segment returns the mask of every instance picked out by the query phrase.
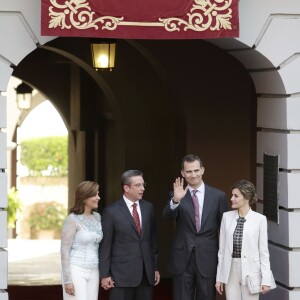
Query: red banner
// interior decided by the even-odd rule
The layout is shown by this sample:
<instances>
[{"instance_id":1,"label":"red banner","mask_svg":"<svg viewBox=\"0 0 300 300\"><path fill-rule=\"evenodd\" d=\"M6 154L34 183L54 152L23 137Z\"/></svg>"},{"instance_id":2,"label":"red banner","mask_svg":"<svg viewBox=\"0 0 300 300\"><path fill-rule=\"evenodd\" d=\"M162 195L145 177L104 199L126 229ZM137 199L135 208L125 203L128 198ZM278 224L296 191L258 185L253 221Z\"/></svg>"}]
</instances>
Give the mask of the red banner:
<instances>
[{"instance_id":1,"label":"red banner","mask_svg":"<svg viewBox=\"0 0 300 300\"><path fill-rule=\"evenodd\" d=\"M52 36L120 38L133 39L199 39L233 37L237 37L239 33L238 10L238 0L67 0L42 0L42 21L41 29L42 35Z\"/></svg>"}]
</instances>

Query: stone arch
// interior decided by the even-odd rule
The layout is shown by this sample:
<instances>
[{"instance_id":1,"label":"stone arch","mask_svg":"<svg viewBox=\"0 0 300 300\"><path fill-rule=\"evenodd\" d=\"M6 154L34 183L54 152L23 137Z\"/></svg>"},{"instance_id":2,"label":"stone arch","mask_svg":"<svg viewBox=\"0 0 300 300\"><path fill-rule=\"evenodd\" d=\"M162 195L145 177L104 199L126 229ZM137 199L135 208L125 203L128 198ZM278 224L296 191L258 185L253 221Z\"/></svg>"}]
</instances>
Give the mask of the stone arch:
<instances>
[{"instance_id":1,"label":"stone arch","mask_svg":"<svg viewBox=\"0 0 300 300\"><path fill-rule=\"evenodd\" d=\"M18 239L25 240L23 239L43 238L43 234L47 233L46 237L60 239L60 230L59 225L56 229L52 228L44 232L40 231L39 225L30 224L30 221L36 220L37 215L33 218L34 213L38 207L48 208L49 204L54 210L57 207L66 208L67 212L68 198L68 175L59 175L53 176L49 173L43 174L43 177L27 176L23 168L17 168L17 176L16 187L23 204L23 208L22 217L19 221L17 228ZM18 136L18 146L20 146L21 142L28 139L39 139L50 138L64 135L64 139L66 146L70 130L67 125L63 120L62 116L55 106L47 99L43 99L37 91L33 98L33 107L24 119L19 119L17 132ZM60 224L65 215L57 213L58 217L54 224ZM21 151L17 146L17 151L20 151L18 156L20 160ZM44 121L46 117L49 118L49 122ZM52 216L49 214L49 221L51 221ZM68 162L64 160L65 165ZM56 265L59 266L59 260Z\"/></svg>"},{"instance_id":2,"label":"stone arch","mask_svg":"<svg viewBox=\"0 0 300 300\"><path fill-rule=\"evenodd\" d=\"M279 246L271 245L271 257L285 257L287 264L281 266L282 258L275 263L275 278L284 285L292 288L300 286L300 279L296 277L300 259L293 249L299 247L300 242L294 235L289 221L295 220L295 227L298 227L299 217L297 211L300 202L295 197L300 193L298 188L300 163L298 154L299 144L299 138L297 134L300 129L298 114L300 110L299 87L297 80L299 76L299 21L300 9L297 1L283 2L279 0L273 1L271 9L267 4L262 4L260 0L239 1L240 13L241 36L238 40L226 39L213 41L214 44L226 50L243 63L250 74L256 87L258 102L257 126L259 130L257 134L257 181L258 189L262 192L261 164L262 152L280 153L282 157L280 179L281 185L280 204L283 208L281 213L283 222L281 227L270 226L270 239ZM6 42L1 44L0 53L0 91L5 92L9 78L13 71L13 66L18 64L26 55L36 48L38 44L42 45L54 38L48 37L41 37L39 33L39 26L40 8L34 0L27 1L23 4L16 0L6 0L1 2L0 11L0 34ZM272 294L273 299L289 298L294 294L299 297L299 292L281 288ZM6 127L5 102L5 96L0 95L0 127ZM0 173L1 195L5 195L5 171ZM0 271L0 289L5 289L7 284L5 273ZM5 170L4 149L3 145L0 151L0 169ZM5 248L5 234L0 234L0 247ZM5 251L1 251L0 263L5 261L6 256ZM1 144L5 143L5 134L1 133ZM259 53L268 58L268 60L263 59ZM4 207L5 203L1 203L0 207ZM286 247L293 250L287 252ZM0 265L2 271L6 267ZM1 217L5 214L0 211ZM289 196L284 195L285 190Z\"/></svg>"}]
</instances>

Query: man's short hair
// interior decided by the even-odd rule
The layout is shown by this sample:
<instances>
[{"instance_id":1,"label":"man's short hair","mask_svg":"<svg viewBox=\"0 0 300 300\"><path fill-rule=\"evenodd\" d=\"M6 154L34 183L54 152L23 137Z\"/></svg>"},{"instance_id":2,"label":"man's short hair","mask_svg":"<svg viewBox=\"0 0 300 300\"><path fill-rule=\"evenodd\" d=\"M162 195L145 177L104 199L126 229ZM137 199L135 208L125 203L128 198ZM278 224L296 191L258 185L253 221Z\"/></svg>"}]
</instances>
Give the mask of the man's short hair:
<instances>
[{"instance_id":1,"label":"man's short hair","mask_svg":"<svg viewBox=\"0 0 300 300\"><path fill-rule=\"evenodd\" d=\"M132 177L141 176L143 177L143 173L141 171L137 170L129 170L125 172L124 172L121 177L121 187L123 191L123 186L126 185L130 185L131 183L131 179Z\"/></svg>"},{"instance_id":2,"label":"man's short hair","mask_svg":"<svg viewBox=\"0 0 300 300\"><path fill-rule=\"evenodd\" d=\"M184 157L183 158L181 164L181 170L184 170L184 163L186 162L190 163L195 161L199 161L200 165L200 167L204 167L203 166L202 160L196 155L191 154L187 155Z\"/></svg>"}]
</instances>

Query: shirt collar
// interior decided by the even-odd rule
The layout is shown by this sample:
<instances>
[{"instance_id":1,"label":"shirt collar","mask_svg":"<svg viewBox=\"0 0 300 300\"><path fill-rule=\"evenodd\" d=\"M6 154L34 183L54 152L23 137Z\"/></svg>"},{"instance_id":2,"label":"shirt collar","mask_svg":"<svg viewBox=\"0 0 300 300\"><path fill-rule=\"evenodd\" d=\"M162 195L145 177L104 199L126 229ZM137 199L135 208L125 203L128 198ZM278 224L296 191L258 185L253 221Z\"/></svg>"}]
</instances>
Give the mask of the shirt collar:
<instances>
[{"instance_id":1,"label":"shirt collar","mask_svg":"<svg viewBox=\"0 0 300 300\"><path fill-rule=\"evenodd\" d=\"M123 198L125 202L128 207L128 208L132 208L132 206L135 202L136 203L138 208L139 204L139 200L138 200L134 202L130 200L123 195Z\"/></svg>"},{"instance_id":2,"label":"shirt collar","mask_svg":"<svg viewBox=\"0 0 300 300\"><path fill-rule=\"evenodd\" d=\"M246 220L249 219L249 218L252 213L252 211L251 206L248 212L244 217ZM236 216L238 220L239 217L238 210L236 208Z\"/></svg>"},{"instance_id":3,"label":"shirt collar","mask_svg":"<svg viewBox=\"0 0 300 300\"><path fill-rule=\"evenodd\" d=\"M205 185L203 181L199 188L195 190L197 190L201 193L203 194L205 189ZM188 186L188 188L190 192L191 194L194 189L192 187Z\"/></svg>"}]
</instances>

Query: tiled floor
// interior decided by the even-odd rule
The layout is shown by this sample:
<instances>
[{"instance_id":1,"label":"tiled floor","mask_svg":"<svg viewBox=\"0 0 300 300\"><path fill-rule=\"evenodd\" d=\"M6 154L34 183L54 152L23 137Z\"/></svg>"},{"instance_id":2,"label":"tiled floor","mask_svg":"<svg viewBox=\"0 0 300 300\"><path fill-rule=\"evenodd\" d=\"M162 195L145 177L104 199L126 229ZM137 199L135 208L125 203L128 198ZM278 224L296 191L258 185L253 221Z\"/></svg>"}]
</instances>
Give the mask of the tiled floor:
<instances>
[{"instance_id":1,"label":"tiled floor","mask_svg":"<svg viewBox=\"0 0 300 300\"><path fill-rule=\"evenodd\" d=\"M8 268L8 292L10 300L62 300L62 291L60 277L60 240L8 240L8 255L9 259ZM154 289L154 300L171 300L171 281L168 279L161 281L160 285ZM99 293L99 299L104 300L108 300L108 293L100 288Z\"/></svg>"},{"instance_id":2,"label":"tiled floor","mask_svg":"<svg viewBox=\"0 0 300 300\"><path fill-rule=\"evenodd\" d=\"M60 276L61 269L60 264L60 240L12 240L8 240L8 291L10 300L62 300L62 292ZM161 283L154 289L154 300L171 300L171 278L161 279ZM99 299L104 300L108 300L108 293L100 288L99 295ZM217 299L221 299L219 296Z\"/></svg>"},{"instance_id":3,"label":"tiled floor","mask_svg":"<svg viewBox=\"0 0 300 300\"><path fill-rule=\"evenodd\" d=\"M60 263L60 240L22 240L12 239L8 241L8 285L25 285L29 286L40 285L61 285L60 274L61 270Z\"/></svg>"}]
</instances>

